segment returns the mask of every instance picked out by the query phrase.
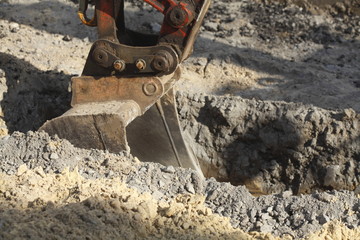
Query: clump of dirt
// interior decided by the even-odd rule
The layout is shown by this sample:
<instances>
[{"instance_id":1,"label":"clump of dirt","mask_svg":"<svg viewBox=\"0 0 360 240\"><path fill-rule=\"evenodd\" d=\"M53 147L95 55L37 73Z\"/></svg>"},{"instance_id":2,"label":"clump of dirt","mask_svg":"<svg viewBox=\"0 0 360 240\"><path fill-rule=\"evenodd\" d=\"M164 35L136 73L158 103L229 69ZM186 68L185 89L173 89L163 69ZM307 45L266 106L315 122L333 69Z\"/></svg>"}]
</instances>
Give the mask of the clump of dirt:
<instances>
[{"instance_id":1,"label":"clump of dirt","mask_svg":"<svg viewBox=\"0 0 360 240\"><path fill-rule=\"evenodd\" d=\"M25 164L29 168L41 167L46 172L60 172L67 168L73 169L77 166L81 174L85 177L90 178L113 177L120 177L123 179L132 172L136 171L140 161L126 153L113 154L97 150L88 150L75 148L66 140L56 137L51 137L44 132L34 132L30 131L25 134L18 132L13 133L11 136L7 136L0 139L0 154L1 158L0 165L0 170L8 174L15 174L20 165Z\"/></svg>"}]
</instances>

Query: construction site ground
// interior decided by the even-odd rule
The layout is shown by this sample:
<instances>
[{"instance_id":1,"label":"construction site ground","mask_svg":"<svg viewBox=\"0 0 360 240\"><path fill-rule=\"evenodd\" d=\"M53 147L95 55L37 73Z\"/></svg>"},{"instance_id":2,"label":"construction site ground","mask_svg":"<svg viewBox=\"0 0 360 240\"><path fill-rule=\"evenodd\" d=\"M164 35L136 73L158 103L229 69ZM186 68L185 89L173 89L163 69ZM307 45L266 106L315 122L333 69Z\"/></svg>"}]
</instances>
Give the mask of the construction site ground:
<instances>
[{"instance_id":1,"label":"construction site ground","mask_svg":"<svg viewBox=\"0 0 360 240\"><path fill-rule=\"evenodd\" d=\"M77 0L0 0L0 239L360 239L360 0L231 0L213 1L195 45L193 55L182 64L182 79L176 84L179 119L185 136L208 178L203 180L196 171L142 162L127 152L115 153L75 148L66 140L36 131L45 121L61 115L70 108L71 93L69 87L71 77L80 75L92 43L96 38L96 30L82 25L77 18ZM141 1L132 0L125 3L126 23L133 30L154 33L159 31L163 16Z\"/></svg>"}]
</instances>

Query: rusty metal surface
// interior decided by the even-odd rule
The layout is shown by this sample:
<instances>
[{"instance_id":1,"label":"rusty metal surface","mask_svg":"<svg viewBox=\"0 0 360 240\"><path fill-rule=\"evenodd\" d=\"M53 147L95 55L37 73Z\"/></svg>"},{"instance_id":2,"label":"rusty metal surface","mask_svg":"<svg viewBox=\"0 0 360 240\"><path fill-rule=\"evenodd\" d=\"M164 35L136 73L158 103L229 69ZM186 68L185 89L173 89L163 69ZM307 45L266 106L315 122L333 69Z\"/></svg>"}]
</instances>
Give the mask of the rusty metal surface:
<instances>
[{"instance_id":1,"label":"rusty metal surface","mask_svg":"<svg viewBox=\"0 0 360 240\"><path fill-rule=\"evenodd\" d=\"M114 42L118 42L116 33L117 29L116 25L115 12L120 10L115 8L117 5L113 2L117 0L96 0L95 3L95 8L97 24L97 27L99 39L106 39Z\"/></svg>"},{"instance_id":2,"label":"rusty metal surface","mask_svg":"<svg viewBox=\"0 0 360 240\"><path fill-rule=\"evenodd\" d=\"M199 30L201 24L205 14L210 4L210 0L183 0L179 1L169 0L144 0L164 15L164 18L159 35L159 42L176 46L180 59L186 59L190 53L189 49L191 49L196 35Z\"/></svg>"},{"instance_id":3,"label":"rusty metal surface","mask_svg":"<svg viewBox=\"0 0 360 240\"><path fill-rule=\"evenodd\" d=\"M155 77L124 78L115 76L103 77L81 76L72 78L72 100L71 104L73 107L79 104L95 102L115 101L134 100L139 106L142 113L143 113L160 98L171 88L180 77L180 68L174 74L165 76L161 78Z\"/></svg>"},{"instance_id":4,"label":"rusty metal surface","mask_svg":"<svg viewBox=\"0 0 360 240\"><path fill-rule=\"evenodd\" d=\"M113 75L126 77L133 76L159 76L171 74L177 69L179 62L177 52L170 46L163 45L153 46L130 46L108 40L100 39L94 43L89 53L82 75L95 76L106 76ZM125 64L123 71L117 71L114 67L114 63L117 61L123 61ZM157 68L159 58L164 59L167 65L168 66L161 69ZM143 67L138 66L138 62L143 62Z\"/></svg>"},{"instance_id":5,"label":"rusty metal surface","mask_svg":"<svg viewBox=\"0 0 360 240\"><path fill-rule=\"evenodd\" d=\"M146 111L148 107L155 103L164 93L164 86L158 78L134 78L130 79L126 78L110 77L104 77L96 79L94 77L86 76L81 77L72 78L72 106L74 107L79 104L95 102L102 102L116 100L122 101L125 100L133 100L138 103L142 112Z\"/></svg>"},{"instance_id":6,"label":"rusty metal surface","mask_svg":"<svg viewBox=\"0 0 360 240\"><path fill-rule=\"evenodd\" d=\"M82 148L90 149L92 148L106 150L113 152L128 151L129 149L126 137L126 126L135 118L141 114L139 106L133 101L111 101L111 102L79 104L75 106L63 115L59 117L46 122L39 130L45 131L51 135L57 135L70 141L74 146Z\"/></svg>"}]
</instances>

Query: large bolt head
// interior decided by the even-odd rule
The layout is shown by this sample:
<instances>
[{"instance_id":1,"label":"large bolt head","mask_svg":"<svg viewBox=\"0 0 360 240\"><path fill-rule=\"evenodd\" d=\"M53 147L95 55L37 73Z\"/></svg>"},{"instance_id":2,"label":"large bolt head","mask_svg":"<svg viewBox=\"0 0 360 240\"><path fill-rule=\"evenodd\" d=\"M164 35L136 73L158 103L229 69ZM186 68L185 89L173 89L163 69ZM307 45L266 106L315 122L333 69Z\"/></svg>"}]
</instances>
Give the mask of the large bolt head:
<instances>
[{"instance_id":1,"label":"large bolt head","mask_svg":"<svg viewBox=\"0 0 360 240\"><path fill-rule=\"evenodd\" d=\"M166 17L170 25L175 28L180 28L186 26L193 20L194 16L193 9L188 5L180 4L178 5L173 7L169 9L167 13L166 12Z\"/></svg>"},{"instance_id":2,"label":"large bolt head","mask_svg":"<svg viewBox=\"0 0 360 240\"><path fill-rule=\"evenodd\" d=\"M186 22L187 14L183 9L177 6L176 6L169 12L168 17L168 18L173 26L176 27L182 26Z\"/></svg>"},{"instance_id":3,"label":"large bolt head","mask_svg":"<svg viewBox=\"0 0 360 240\"><path fill-rule=\"evenodd\" d=\"M164 50L161 50L157 52L152 61L152 65L151 65L154 70L160 72L166 72L170 70L174 62L174 60L171 54L168 52Z\"/></svg>"},{"instance_id":4,"label":"large bolt head","mask_svg":"<svg viewBox=\"0 0 360 240\"><path fill-rule=\"evenodd\" d=\"M168 59L167 60L166 56L158 55L159 56L155 56L152 63L152 66L155 70L160 71L167 71L169 69L170 65Z\"/></svg>"}]
</instances>

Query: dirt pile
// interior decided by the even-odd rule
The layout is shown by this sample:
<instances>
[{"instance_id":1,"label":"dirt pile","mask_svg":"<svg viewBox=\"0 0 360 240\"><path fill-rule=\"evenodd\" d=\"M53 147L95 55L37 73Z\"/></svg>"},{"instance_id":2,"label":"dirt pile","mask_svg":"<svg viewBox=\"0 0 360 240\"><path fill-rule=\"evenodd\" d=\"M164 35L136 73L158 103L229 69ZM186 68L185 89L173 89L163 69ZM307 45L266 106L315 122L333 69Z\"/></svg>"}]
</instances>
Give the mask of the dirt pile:
<instances>
[{"instance_id":1,"label":"dirt pile","mask_svg":"<svg viewBox=\"0 0 360 240\"><path fill-rule=\"evenodd\" d=\"M43 202L52 201L57 204L69 201L82 201L91 196L97 196L98 187L102 195L110 196L114 193L107 186L122 184L141 194L145 194L156 201L169 204L181 195L197 195L202 196L203 202L212 212L228 218L233 228L240 228L247 232L254 231L273 234L277 236L291 235L295 238L304 237L311 233L320 230L323 225L335 220L342 221L348 228L355 228L359 225L360 209L360 199L352 192L344 191L340 192L336 191L297 196L290 191L284 191L279 194L257 197L252 196L244 186L233 186L228 183L221 183L211 179L203 179L195 172L191 170L171 167L164 167L158 164L151 163L131 162L130 158L113 154L103 154L95 155L93 150L76 149L65 140L58 140L57 149L66 149L66 151L54 151L59 158L53 160L55 164L48 164L49 160L39 157L36 162L29 164L27 156L46 150L51 139L44 133L30 133L26 134L16 133L8 138L2 139L2 148L3 164L9 164L2 168L17 169L11 175L2 173L3 187L2 194L5 205L26 207L38 198L43 197ZM68 168L55 162L68 162L74 152L78 156L88 156L78 161L68 165L82 174L74 173L70 174ZM65 178L69 178L75 186L51 187L51 182L47 177L55 180ZM114 169L113 165L95 164L105 162L116 164L116 174L112 175L106 174ZM92 182L101 182L104 181L104 185L93 185ZM86 190L82 194L78 193L83 186ZM22 143L28 143L28 147L19 147ZM92 175L88 173L90 169L98 173ZM14 180L6 180L19 178L20 185ZM26 175L27 172L35 177ZM59 188L63 193L58 193ZM27 179L20 181L22 177ZM57 171L58 175L52 173ZM21 186L22 182L26 186Z\"/></svg>"},{"instance_id":2,"label":"dirt pile","mask_svg":"<svg viewBox=\"0 0 360 240\"><path fill-rule=\"evenodd\" d=\"M45 174L40 167L30 171L23 164L14 175L0 174L0 206L1 220L0 235L1 239L26 238L33 238L110 239L222 239L239 239L250 239L250 235L232 227L227 219L214 214L203 205L205 197L197 195L179 195L169 203L154 200L149 194L139 194L134 190L126 187L118 178L93 180L85 179L76 172L70 172L67 168L60 174Z\"/></svg>"},{"instance_id":3,"label":"dirt pile","mask_svg":"<svg viewBox=\"0 0 360 240\"><path fill-rule=\"evenodd\" d=\"M13 133L11 136L7 136L0 139L0 157L1 155L0 167L1 171L10 174L15 174L20 165L25 164L29 168L41 167L46 172L53 172L57 173L62 172L66 167L72 170L77 166L81 174L85 177L89 178L112 177L119 177L123 178L131 172L136 170L136 166L138 166L139 161L128 154L123 153L117 154L112 154L101 151L80 149L74 148L68 141L54 137L49 137L45 132L32 132L30 131L25 134L18 132Z\"/></svg>"}]
</instances>

